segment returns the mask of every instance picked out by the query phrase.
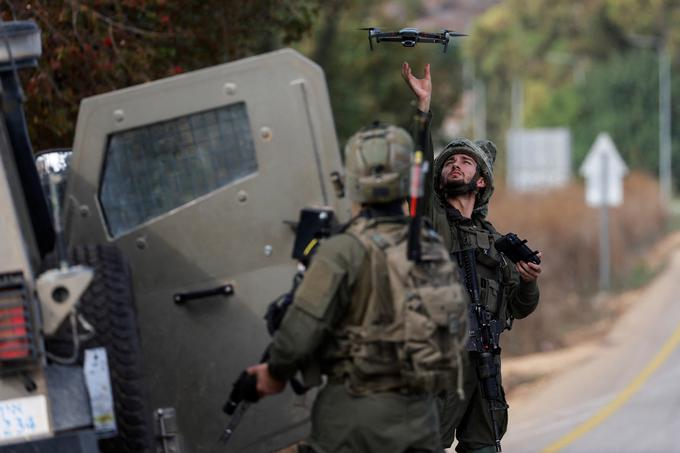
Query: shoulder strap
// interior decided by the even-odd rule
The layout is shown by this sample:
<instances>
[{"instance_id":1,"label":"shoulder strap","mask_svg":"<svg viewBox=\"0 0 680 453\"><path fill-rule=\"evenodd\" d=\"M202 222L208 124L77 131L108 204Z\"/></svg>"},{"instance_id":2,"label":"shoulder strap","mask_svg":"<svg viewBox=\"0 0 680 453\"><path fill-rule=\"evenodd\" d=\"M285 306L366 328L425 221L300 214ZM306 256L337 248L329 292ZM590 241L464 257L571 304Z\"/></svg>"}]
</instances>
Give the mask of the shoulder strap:
<instances>
[{"instance_id":1,"label":"shoulder strap","mask_svg":"<svg viewBox=\"0 0 680 453\"><path fill-rule=\"evenodd\" d=\"M402 332L394 328L393 324L395 320L395 309L389 275L392 271L389 266L388 255L395 252L401 242L405 242L408 232L408 224L380 222L373 219L358 219L346 232L357 238L364 246L369 254L370 262L371 285L367 310L364 315L362 325L347 329L351 332L359 330L362 341L399 341L403 336ZM405 247L403 251L404 259L406 261L406 252Z\"/></svg>"},{"instance_id":2,"label":"shoulder strap","mask_svg":"<svg viewBox=\"0 0 680 453\"><path fill-rule=\"evenodd\" d=\"M500 234L495 228L488 220L484 219L480 219L480 222L484 228L486 230L494 235L500 235Z\"/></svg>"}]
</instances>

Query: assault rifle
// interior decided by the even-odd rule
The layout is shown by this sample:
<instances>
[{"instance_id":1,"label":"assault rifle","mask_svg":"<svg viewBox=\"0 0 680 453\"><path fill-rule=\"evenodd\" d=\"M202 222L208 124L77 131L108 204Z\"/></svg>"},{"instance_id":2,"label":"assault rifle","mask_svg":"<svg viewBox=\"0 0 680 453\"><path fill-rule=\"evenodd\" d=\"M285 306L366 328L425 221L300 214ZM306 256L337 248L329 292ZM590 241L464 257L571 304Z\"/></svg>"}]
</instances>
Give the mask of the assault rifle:
<instances>
[{"instance_id":1,"label":"assault rifle","mask_svg":"<svg viewBox=\"0 0 680 453\"><path fill-rule=\"evenodd\" d=\"M466 349L476 353L476 369L483 396L488 402L494 435L496 452L501 452L500 431L494 412L507 409L507 406L501 398L500 371L496 361L496 356L500 354L500 335L503 330L504 326L493 317L486 307L481 304L477 276L475 248L471 248L457 252L458 260L463 276L464 283L470 295L471 300L469 324L470 328L470 335Z\"/></svg>"},{"instance_id":2,"label":"assault rifle","mask_svg":"<svg viewBox=\"0 0 680 453\"><path fill-rule=\"evenodd\" d=\"M301 211L299 222L294 225L296 234L292 257L301 264L293 279L292 288L269 304L265 317L268 332L272 337L278 329L285 315L294 298L295 293L304 276L303 270L307 267L319 243L331 235L334 218L332 209L305 208ZM228 399L221 410L231 417L219 440L223 444L227 443L251 404L259 401L259 395L256 388L257 382L255 376L243 371L234 383ZM296 394L304 394L308 389L294 378L290 380L291 387ZM268 345L259 362L263 363L268 360L270 347Z\"/></svg>"}]
</instances>

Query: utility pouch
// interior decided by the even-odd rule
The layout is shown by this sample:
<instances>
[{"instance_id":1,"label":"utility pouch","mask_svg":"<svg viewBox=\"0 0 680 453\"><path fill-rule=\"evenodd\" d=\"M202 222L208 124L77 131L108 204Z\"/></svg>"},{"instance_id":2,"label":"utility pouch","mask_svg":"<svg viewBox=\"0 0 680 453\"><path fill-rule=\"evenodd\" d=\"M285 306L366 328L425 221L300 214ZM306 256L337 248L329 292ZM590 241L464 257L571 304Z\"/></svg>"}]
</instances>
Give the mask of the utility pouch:
<instances>
[{"instance_id":1,"label":"utility pouch","mask_svg":"<svg viewBox=\"0 0 680 453\"><path fill-rule=\"evenodd\" d=\"M349 342L352 367L349 374L351 387L356 394L362 389L377 391L393 389L406 389L419 392L433 392L456 389L461 358L467 331L469 301L458 277L458 273L439 237L425 230L421 232L421 260L416 262L407 260L407 225L361 220L347 232L356 236L368 250L371 258L371 271L373 287L369 306L360 325L345 327ZM390 291L382 293L376 284L387 273Z\"/></svg>"},{"instance_id":2,"label":"utility pouch","mask_svg":"<svg viewBox=\"0 0 680 453\"><path fill-rule=\"evenodd\" d=\"M476 234L476 239L477 247L483 249L488 250L491 246L491 242L487 233L483 231L477 231Z\"/></svg>"},{"instance_id":3,"label":"utility pouch","mask_svg":"<svg viewBox=\"0 0 680 453\"><path fill-rule=\"evenodd\" d=\"M481 249L477 249L476 255L476 259L478 263L482 266L487 269L495 270L500 264L500 260L488 253L484 253Z\"/></svg>"}]
</instances>

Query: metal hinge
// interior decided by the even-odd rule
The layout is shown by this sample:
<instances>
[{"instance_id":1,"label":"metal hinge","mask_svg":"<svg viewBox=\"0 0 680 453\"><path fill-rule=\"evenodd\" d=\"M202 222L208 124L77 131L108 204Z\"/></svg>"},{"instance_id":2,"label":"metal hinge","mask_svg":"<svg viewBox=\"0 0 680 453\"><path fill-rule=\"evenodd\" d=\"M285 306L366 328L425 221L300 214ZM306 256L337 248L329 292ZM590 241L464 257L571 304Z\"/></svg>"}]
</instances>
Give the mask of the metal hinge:
<instances>
[{"instance_id":1,"label":"metal hinge","mask_svg":"<svg viewBox=\"0 0 680 453\"><path fill-rule=\"evenodd\" d=\"M171 408L160 408L155 411L155 415L157 435L158 444L157 449L157 453L181 453L180 445L178 437L178 430L176 416L176 412L174 408L170 407Z\"/></svg>"}]
</instances>

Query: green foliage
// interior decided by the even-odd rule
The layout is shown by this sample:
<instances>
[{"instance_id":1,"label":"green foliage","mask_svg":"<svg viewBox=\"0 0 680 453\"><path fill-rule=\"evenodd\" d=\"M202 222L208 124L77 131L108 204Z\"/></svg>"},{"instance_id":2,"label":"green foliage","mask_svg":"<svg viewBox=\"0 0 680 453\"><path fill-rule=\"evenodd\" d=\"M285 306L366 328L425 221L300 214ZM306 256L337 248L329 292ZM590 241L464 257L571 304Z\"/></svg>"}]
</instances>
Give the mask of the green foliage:
<instances>
[{"instance_id":1,"label":"green foliage","mask_svg":"<svg viewBox=\"0 0 680 453\"><path fill-rule=\"evenodd\" d=\"M465 49L467 56L474 60L482 77L509 80L515 77L541 77L560 82L569 77L574 63L572 57L587 60L604 56L620 46L621 38L619 29L608 25L605 0L585 0L578 2L567 0L506 0L488 11L476 22Z\"/></svg>"},{"instance_id":2,"label":"green foliage","mask_svg":"<svg viewBox=\"0 0 680 453\"><path fill-rule=\"evenodd\" d=\"M0 7L3 19L35 19L42 31L43 54L37 71L24 71L23 82L28 100L26 107L29 131L36 149L70 145L80 100L85 97L262 52L299 39L310 30L321 0L250 0L246 2L235 0L93 0L85 2L43 2L24 0L5 0Z\"/></svg>"},{"instance_id":3,"label":"green foliage","mask_svg":"<svg viewBox=\"0 0 680 453\"><path fill-rule=\"evenodd\" d=\"M634 266L630 272L629 275L617 282L616 286L624 290L635 289L643 287L654 279L662 269L650 268L650 266L643 261L641 261Z\"/></svg>"},{"instance_id":4,"label":"green foliage","mask_svg":"<svg viewBox=\"0 0 680 453\"><path fill-rule=\"evenodd\" d=\"M675 0L606 0L607 14L616 25L626 30L630 34L646 36L664 36L673 41L677 45L680 40L680 29L672 26L680 22L680 4Z\"/></svg>"},{"instance_id":5,"label":"green foliage","mask_svg":"<svg viewBox=\"0 0 680 453\"><path fill-rule=\"evenodd\" d=\"M577 88L572 84L556 89L552 89L543 83L542 87L547 98L543 97L537 100L535 106L529 105L527 109L529 113L525 120L526 127L559 127L573 124L577 119L583 100ZM526 97L533 98L530 92Z\"/></svg>"},{"instance_id":6,"label":"green foliage","mask_svg":"<svg viewBox=\"0 0 680 453\"><path fill-rule=\"evenodd\" d=\"M487 83L489 136L502 137L509 124L509 95L513 79L523 80L525 88L525 120L528 127L571 126L574 140L574 163L578 165L600 131L609 131L630 167L658 173L658 62L655 49L664 39L676 59L680 48L680 28L672 26L680 21L680 3L674 0L584 0L577 2L566 0L506 0L488 11L478 20L464 51L475 63L478 72ZM680 144L680 123L677 119L680 109L673 104L673 145ZM680 149L675 145L673 174L680 172ZM680 78L674 76L672 92L677 96Z\"/></svg>"},{"instance_id":7,"label":"green foliage","mask_svg":"<svg viewBox=\"0 0 680 453\"><path fill-rule=\"evenodd\" d=\"M658 174L659 143L658 130L658 56L654 52L637 50L614 55L607 60L594 66L582 80L556 90L547 104L533 113L529 125L536 127L571 126L573 142L573 158L576 167L581 163L599 132L606 131L611 135L628 166L632 168L642 169L652 174ZM673 105L673 165L672 174L680 174L680 107ZM680 93L680 76L674 75L672 82L672 93Z\"/></svg>"},{"instance_id":8,"label":"green foliage","mask_svg":"<svg viewBox=\"0 0 680 453\"><path fill-rule=\"evenodd\" d=\"M535 84L544 84L544 90L534 91L543 99L533 99L531 93L525 93L525 116L531 125L548 100L544 93L548 90L559 90L572 83L582 75L593 62L601 59L625 45L621 29L613 25L611 20L606 14L606 0L586 0L575 2L568 0L505 0L489 10L476 21L470 37L465 44L465 55L474 62L478 74L487 84L488 133L492 137L503 137L509 125L510 96L511 84L516 79ZM564 98L560 100L570 112L577 106ZM555 116L550 122L559 119Z\"/></svg>"},{"instance_id":9,"label":"green foliage","mask_svg":"<svg viewBox=\"0 0 680 453\"><path fill-rule=\"evenodd\" d=\"M581 162L600 131L607 131L611 135L624 159L630 167L644 169L654 174L658 167L658 89L657 62L654 53L637 52L612 56L608 61L593 68L581 83L576 84L573 93L581 99L581 106L571 123L574 143L574 158L576 162Z\"/></svg>"}]
</instances>

